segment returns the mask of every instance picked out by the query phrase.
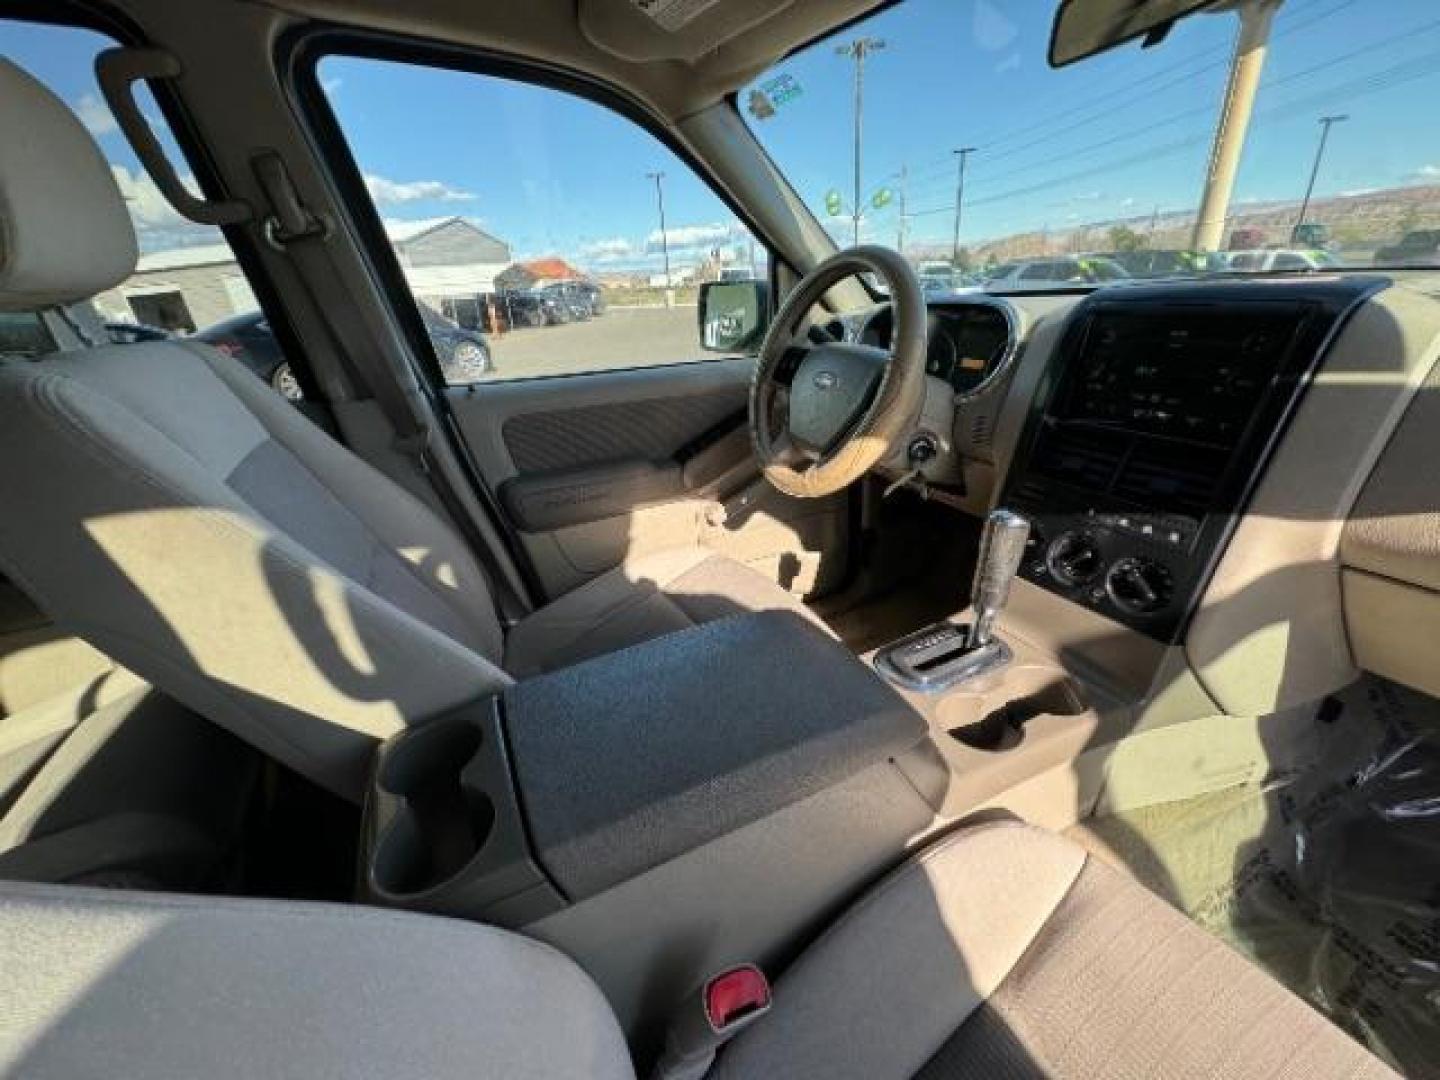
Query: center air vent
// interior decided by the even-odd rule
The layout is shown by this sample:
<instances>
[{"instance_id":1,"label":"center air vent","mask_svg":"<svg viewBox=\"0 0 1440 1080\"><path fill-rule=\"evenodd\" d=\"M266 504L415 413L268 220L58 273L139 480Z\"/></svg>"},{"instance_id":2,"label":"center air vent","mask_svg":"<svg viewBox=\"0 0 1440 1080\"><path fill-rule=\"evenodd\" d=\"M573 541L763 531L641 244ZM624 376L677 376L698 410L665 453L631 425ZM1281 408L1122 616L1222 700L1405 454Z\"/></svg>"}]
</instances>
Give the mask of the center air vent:
<instances>
[{"instance_id":1,"label":"center air vent","mask_svg":"<svg viewBox=\"0 0 1440 1080\"><path fill-rule=\"evenodd\" d=\"M1199 516L1211 507L1225 464L1225 452L1192 447L1176 448L1146 444L1137 447L1123 468L1113 490L1121 498L1153 510Z\"/></svg>"},{"instance_id":2,"label":"center air vent","mask_svg":"<svg viewBox=\"0 0 1440 1080\"><path fill-rule=\"evenodd\" d=\"M1124 457L1128 442L1127 436L1107 432L1063 427L1052 427L1046 432L1037 451L1034 472L1085 490L1102 492L1108 490Z\"/></svg>"}]
</instances>

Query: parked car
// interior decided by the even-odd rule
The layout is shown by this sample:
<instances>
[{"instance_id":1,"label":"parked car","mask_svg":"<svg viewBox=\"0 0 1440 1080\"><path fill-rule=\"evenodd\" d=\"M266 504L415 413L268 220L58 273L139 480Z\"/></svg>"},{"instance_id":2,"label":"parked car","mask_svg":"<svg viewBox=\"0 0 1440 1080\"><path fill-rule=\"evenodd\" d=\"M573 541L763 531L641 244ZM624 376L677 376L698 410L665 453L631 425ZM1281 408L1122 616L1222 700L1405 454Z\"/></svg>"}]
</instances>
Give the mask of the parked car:
<instances>
[{"instance_id":1,"label":"parked car","mask_svg":"<svg viewBox=\"0 0 1440 1080\"><path fill-rule=\"evenodd\" d=\"M292 402L303 400L303 390L290 364L284 356L267 319L258 310L237 315L195 332L193 338L209 343L243 364ZM487 338L479 332L461 328L425 304L417 304L447 384L464 385L493 370L493 362Z\"/></svg>"},{"instance_id":2,"label":"parked car","mask_svg":"<svg viewBox=\"0 0 1440 1080\"><path fill-rule=\"evenodd\" d=\"M1419 230L1405 233L1399 243L1378 249L1373 258L1374 265L1396 267L1429 267L1440 266L1440 230Z\"/></svg>"},{"instance_id":3,"label":"parked car","mask_svg":"<svg viewBox=\"0 0 1440 1080\"><path fill-rule=\"evenodd\" d=\"M1129 275L1136 278L1157 278L1181 275L1187 276L1225 269L1224 262L1214 254L1183 249L1144 250L1107 253L1103 256L1121 265Z\"/></svg>"},{"instance_id":4,"label":"parked car","mask_svg":"<svg viewBox=\"0 0 1440 1080\"><path fill-rule=\"evenodd\" d=\"M513 289L502 292L497 299L497 305L503 313L507 326L517 328L550 326L573 321L573 313L570 305L561 297L541 289Z\"/></svg>"},{"instance_id":5,"label":"parked car","mask_svg":"<svg viewBox=\"0 0 1440 1080\"><path fill-rule=\"evenodd\" d=\"M551 283L541 287L539 291L553 299L556 304L568 312L570 321L584 321L590 319L594 314L588 295L582 292L577 282L566 281Z\"/></svg>"},{"instance_id":6,"label":"parked car","mask_svg":"<svg viewBox=\"0 0 1440 1080\"><path fill-rule=\"evenodd\" d=\"M591 315L598 316L604 313L605 307L603 293L600 287L592 282L583 281L574 283L576 295L587 304Z\"/></svg>"},{"instance_id":7,"label":"parked car","mask_svg":"<svg viewBox=\"0 0 1440 1080\"><path fill-rule=\"evenodd\" d=\"M1332 238L1328 225L1322 222L1306 221L1296 225L1292 232L1290 240L1293 246L1306 249L1329 249L1332 245Z\"/></svg>"},{"instance_id":8,"label":"parked car","mask_svg":"<svg viewBox=\"0 0 1440 1080\"><path fill-rule=\"evenodd\" d=\"M1318 250L1284 249L1266 249L1262 250L1217 253L1223 263L1221 270L1231 272L1260 273L1279 272L1316 272L1337 266L1336 260L1327 252Z\"/></svg>"},{"instance_id":9,"label":"parked car","mask_svg":"<svg viewBox=\"0 0 1440 1080\"><path fill-rule=\"evenodd\" d=\"M1264 247L1267 241L1266 234L1261 229L1246 227L1233 229L1230 237L1229 250L1245 250L1260 249Z\"/></svg>"},{"instance_id":10,"label":"parked car","mask_svg":"<svg viewBox=\"0 0 1440 1080\"><path fill-rule=\"evenodd\" d=\"M128 344L168 340L176 335L166 328L135 322L108 321L103 325L113 344Z\"/></svg>"},{"instance_id":11,"label":"parked car","mask_svg":"<svg viewBox=\"0 0 1440 1080\"><path fill-rule=\"evenodd\" d=\"M984 289L989 292L1001 292L1032 289L1044 289L1096 284L1127 280L1131 277L1120 264L1105 256L1093 255L1075 255L1022 260L1000 266L988 277Z\"/></svg>"}]
</instances>

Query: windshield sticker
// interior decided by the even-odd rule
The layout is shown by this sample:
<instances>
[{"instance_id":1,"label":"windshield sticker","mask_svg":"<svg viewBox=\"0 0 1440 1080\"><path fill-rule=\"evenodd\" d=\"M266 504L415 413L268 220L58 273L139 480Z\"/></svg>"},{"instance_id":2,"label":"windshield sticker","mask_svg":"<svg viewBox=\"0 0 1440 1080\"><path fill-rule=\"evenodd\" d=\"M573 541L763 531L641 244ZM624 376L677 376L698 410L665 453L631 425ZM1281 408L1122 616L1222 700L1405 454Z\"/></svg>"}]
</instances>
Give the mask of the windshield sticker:
<instances>
[{"instance_id":1,"label":"windshield sticker","mask_svg":"<svg viewBox=\"0 0 1440 1080\"><path fill-rule=\"evenodd\" d=\"M802 89L798 81L788 73L782 73L762 81L749 95L747 105L752 115L758 120L764 120L773 117L778 109L800 97L802 93Z\"/></svg>"},{"instance_id":2,"label":"windshield sticker","mask_svg":"<svg viewBox=\"0 0 1440 1080\"><path fill-rule=\"evenodd\" d=\"M646 15L660 27L666 31L675 32L683 28L704 12L717 4L720 0L631 0L633 6Z\"/></svg>"}]
</instances>

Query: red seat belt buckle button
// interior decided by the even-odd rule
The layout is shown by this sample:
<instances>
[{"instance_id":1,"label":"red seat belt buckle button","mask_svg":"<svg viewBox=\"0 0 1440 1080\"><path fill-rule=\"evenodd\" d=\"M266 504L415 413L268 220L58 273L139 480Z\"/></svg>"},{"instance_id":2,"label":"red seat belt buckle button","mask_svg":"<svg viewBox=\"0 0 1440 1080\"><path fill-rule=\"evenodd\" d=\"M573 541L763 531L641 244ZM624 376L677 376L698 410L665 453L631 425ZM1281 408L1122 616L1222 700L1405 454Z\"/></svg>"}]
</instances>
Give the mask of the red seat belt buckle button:
<instances>
[{"instance_id":1,"label":"red seat belt buckle button","mask_svg":"<svg viewBox=\"0 0 1440 1080\"><path fill-rule=\"evenodd\" d=\"M772 1001L770 986L764 973L755 965L742 965L713 976L706 984L703 997L706 1018L712 1029L718 1034L727 1033L741 1024L769 1010Z\"/></svg>"}]
</instances>

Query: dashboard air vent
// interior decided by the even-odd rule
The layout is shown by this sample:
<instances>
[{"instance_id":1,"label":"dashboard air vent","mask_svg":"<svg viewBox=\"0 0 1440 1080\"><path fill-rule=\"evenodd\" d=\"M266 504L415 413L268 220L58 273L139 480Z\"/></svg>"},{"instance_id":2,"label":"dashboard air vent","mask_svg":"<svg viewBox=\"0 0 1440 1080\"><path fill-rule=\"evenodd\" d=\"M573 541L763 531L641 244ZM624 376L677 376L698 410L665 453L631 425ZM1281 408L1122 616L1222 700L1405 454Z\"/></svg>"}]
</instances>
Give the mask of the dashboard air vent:
<instances>
[{"instance_id":1,"label":"dashboard air vent","mask_svg":"<svg viewBox=\"0 0 1440 1080\"><path fill-rule=\"evenodd\" d=\"M1168 512L1200 515L1211 507L1225 464L1226 452L1192 447L1162 447L1151 444L1138 447L1126 463L1114 487L1116 496L1141 505Z\"/></svg>"},{"instance_id":2,"label":"dashboard air vent","mask_svg":"<svg viewBox=\"0 0 1440 1080\"><path fill-rule=\"evenodd\" d=\"M1047 431L1038 448L1033 471L1059 481L1085 490L1102 492L1108 490L1126 451L1128 440L1125 436L1107 432L1056 426Z\"/></svg>"}]
</instances>

